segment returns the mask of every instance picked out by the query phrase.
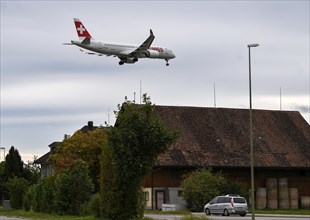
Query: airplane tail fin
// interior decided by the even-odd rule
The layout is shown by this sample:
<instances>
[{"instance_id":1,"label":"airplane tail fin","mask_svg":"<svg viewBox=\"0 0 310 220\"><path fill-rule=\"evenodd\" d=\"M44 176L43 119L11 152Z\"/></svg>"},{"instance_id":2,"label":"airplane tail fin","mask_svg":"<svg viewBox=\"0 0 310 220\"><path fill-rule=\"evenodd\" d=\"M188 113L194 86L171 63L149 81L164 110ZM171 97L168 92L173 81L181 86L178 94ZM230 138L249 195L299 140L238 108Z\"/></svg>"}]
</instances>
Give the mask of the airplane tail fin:
<instances>
[{"instance_id":1,"label":"airplane tail fin","mask_svg":"<svg viewBox=\"0 0 310 220\"><path fill-rule=\"evenodd\" d=\"M90 42L90 39L92 39L91 35L89 33L85 27L79 19L75 18L74 17L74 21L76 29L79 39L83 42L83 41L88 42Z\"/></svg>"}]
</instances>

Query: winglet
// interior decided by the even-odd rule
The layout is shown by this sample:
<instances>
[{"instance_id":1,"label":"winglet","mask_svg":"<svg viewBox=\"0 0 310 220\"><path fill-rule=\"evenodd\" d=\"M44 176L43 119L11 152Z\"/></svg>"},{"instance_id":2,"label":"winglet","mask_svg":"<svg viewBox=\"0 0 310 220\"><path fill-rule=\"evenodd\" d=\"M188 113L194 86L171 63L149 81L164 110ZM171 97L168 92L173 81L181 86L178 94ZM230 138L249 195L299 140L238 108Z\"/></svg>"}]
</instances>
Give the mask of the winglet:
<instances>
[{"instance_id":1,"label":"winglet","mask_svg":"<svg viewBox=\"0 0 310 220\"><path fill-rule=\"evenodd\" d=\"M150 29L150 35L153 36L154 36L152 29Z\"/></svg>"}]
</instances>

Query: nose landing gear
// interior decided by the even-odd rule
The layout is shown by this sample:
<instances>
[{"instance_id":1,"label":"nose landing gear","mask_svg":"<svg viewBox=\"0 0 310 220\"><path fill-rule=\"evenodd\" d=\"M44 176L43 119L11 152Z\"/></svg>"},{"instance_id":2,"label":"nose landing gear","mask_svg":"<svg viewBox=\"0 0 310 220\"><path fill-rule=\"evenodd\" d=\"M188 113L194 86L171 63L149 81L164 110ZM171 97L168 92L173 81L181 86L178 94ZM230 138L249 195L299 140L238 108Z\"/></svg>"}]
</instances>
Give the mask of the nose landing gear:
<instances>
[{"instance_id":1,"label":"nose landing gear","mask_svg":"<svg viewBox=\"0 0 310 220\"><path fill-rule=\"evenodd\" d=\"M168 59L165 59L166 63L166 66L169 66Z\"/></svg>"}]
</instances>

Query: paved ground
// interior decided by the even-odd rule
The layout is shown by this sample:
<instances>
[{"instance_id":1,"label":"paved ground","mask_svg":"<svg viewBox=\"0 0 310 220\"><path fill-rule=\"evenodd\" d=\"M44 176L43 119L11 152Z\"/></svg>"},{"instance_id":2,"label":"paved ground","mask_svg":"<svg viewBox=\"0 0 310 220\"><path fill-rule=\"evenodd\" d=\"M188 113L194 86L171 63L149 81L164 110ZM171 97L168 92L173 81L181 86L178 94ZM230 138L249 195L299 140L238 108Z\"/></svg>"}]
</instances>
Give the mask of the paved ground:
<instances>
[{"instance_id":1,"label":"paved ground","mask_svg":"<svg viewBox=\"0 0 310 220\"><path fill-rule=\"evenodd\" d=\"M297 216L291 215L270 215L256 214L255 216L255 220L310 220L310 216L303 216L295 215ZM251 220L251 215L246 215L248 216L243 217L236 215L232 215L228 217L226 216L216 215L212 215L207 217L211 220ZM148 214L144 215L151 218L152 218L156 220L178 220L182 218L182 216L180 215L162 215ZM203 213L196 213L193 215L203 216L207 216Z\"/></svg>"},{"instance_id":2,"label":"paved ground","mask_svg":"<svg viewBox=\"0 0 310 220\"><path fill-rule=\"evenodd\" d=\"M255 218L255 220L310 220L310 216L303 216L305 217L297 216L279 215L256 215ZM228 216L230 217L222 216L214 216L208 217L212 220L238 220L252 220L251 215L247 215L246 217L234 216Z\"/></svg>"},{"instance_id":3,"label":"paved ground","mask_svg":"<svg viewBox=\"0 0 310 220\"><path fill-rule=\"evenodd\" d=\"M257 214L255 218L257 220L310 220L310 216L306 216L278 215L267 215ZM234 216L229 216L229 217L218 215L212 215L207 217L212 220L251 220L251 215L247 215L246 217ZM156 220L177 220L181 219L182 215L168 215L170 214L165 215L147 214L144 216L150 217ZM27 220L24 218L10 217L0 216L0 220ZM194 214L200 216L205 216L205 214L203 213L197 213L199 214Z\"/></svg>"}]
</instances>

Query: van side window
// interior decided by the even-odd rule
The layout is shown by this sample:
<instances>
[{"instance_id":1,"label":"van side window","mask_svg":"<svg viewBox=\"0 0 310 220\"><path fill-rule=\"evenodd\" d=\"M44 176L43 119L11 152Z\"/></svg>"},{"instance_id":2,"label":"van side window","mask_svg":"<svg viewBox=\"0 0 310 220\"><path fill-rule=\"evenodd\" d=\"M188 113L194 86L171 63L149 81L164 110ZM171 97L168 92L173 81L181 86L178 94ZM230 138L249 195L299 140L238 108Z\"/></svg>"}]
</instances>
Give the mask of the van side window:
<instances>
[{"instance_id":1,"label":"van side window","mask_svg":"<svg viewBox=\"0 0 310 220\"><path fill-rule=\"evenodd\" d=\"M212 199L210 203L213 204L217 203L218 197L214 197L216 198Z\"/></svg>"},{"instance_id":2,"label":"van side window","mask_svg":"<svg viewBox=\"0 0 310 220\"><path fill-rule=\"evenodd\" d=\"M245 199L241 198L234 198L234 202L237 203L246 203Z\"/></svg>"},{"instance_id":3,"label":"van side window","mask_svg":"<svg viewBox=\"0 0 310 220\"><path fill-rule=\"evenodd\" d=\"M225 197L225 201L223 202L227 203L230 203L231 199L230 197Z\"/></svg>"},{"instance_id":4,"label":"van side window","mask_svg":"<svg viewBox=\"0 0 310 220\"><path fill-rule=\"evenodd\" d=\"M218 200L217 204L218 203L224 203L225 201L225 197L219 197Z\"/></svg>"}]
</instances>

